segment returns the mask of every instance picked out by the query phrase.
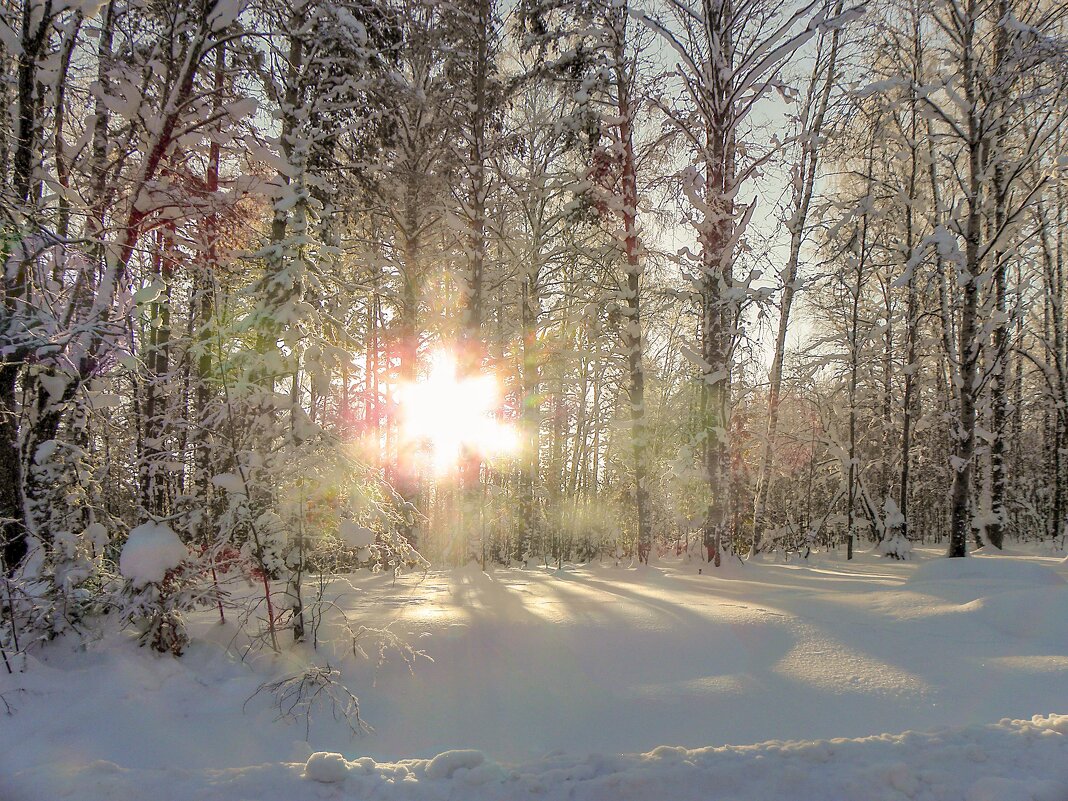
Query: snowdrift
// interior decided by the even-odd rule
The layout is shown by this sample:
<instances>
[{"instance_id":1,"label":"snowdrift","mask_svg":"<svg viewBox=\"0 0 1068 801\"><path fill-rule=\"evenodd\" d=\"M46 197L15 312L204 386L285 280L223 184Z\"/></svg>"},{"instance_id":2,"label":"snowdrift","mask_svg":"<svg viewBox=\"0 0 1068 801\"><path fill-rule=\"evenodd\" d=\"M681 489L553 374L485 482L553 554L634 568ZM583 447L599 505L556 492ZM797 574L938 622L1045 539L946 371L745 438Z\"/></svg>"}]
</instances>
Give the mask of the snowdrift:
<instances>
[{"instance_id":1,"label":"snowdrift","mask_svg":"<svg viewBox=\"0 0 1068 801\"><path fill-rule=\"evenodd\" d=\"M996 556L947 561L921 548L905 563L864 554L849 563L832 554L782 563L759 560L713 573L680 559L642 568L612 565L483 572L474 567L399 578L356 576L331 586L330 603L368 626L384 626L430 656L410 664L400 658L357 660L329 614L320 632L320 649L292 648L276 657L261 648L240 660L242 627L207 613L190 622L194 643L181 659L156 656L125 635L79 645L61 640L40 651L24 674L0 675L0 693L15 713L0 717L0 800L5 801L302 801L306 799L683 801L850 801L920 799L947 801L1068 801L1068 564L1044 556ZM317 709L308 724L285 725L268 694L255 692L266 682L325 661L360 698L361 714L375 731L357 739L326 709Z\"/></svg>"},{"instance_id":2,"label":"snowdrift","mask_svg":"<svg viewBox=\"0 0 1068 801\"><path fill-rule=\"evenodd\" d=\"M740 801L884 801L903 798L918 801L1065 801L1068 797L1068 716L1051 716L925 733L802 742L769 742L756 745L693 749L663 746L641 755L554 755L516 766L487 760L481 751L447 751L433 758L381 763L367 757L348 759L337 753L315 753L304 763L281 763L226 770L200 771L194 769L128 770L106 761L44 765L18 773L3 784L6 801L76 798L82 801L218 801L299 801L328 798L370 801L696 801L731 798Z\"/></svg>"}]
</instances>

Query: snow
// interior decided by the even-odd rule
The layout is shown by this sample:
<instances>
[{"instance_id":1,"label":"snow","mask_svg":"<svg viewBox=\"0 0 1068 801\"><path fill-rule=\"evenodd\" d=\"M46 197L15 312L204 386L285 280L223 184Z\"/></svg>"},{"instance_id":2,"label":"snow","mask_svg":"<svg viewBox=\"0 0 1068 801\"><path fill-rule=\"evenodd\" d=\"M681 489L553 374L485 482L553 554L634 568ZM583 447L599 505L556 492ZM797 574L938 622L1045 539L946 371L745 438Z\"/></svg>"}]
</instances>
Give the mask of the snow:
<instances>
[{"instance_id":1,"label":"snow","mask_svg":"<svg viewBox=\"0 0 1068 801\"><path fill-rule=\"evenodd\" d=\"M304 774L306 778L322 783L339 783L345 780L349 772L349 765L341 754L328 752L316 752L309 757L305 766Z\"/></svg>"},{"instance_id":2,"label":"snow","mask_svg":"<svg viewBox=\"0 0 1068 801\"><path fill-rule=\"evenodd\" d=\"M448 751L438 754L428 763L425 769L426 778L433 779L451 778L460 768L469 770L481 766L485 761L485 754L479 750L466 749Z\"/></svg>"},{"instance_id":3,"label":"snow","mask_svg":"<svg viewBox=\"0 0 1068 801\"><path fill-rule=\"evenodd\" d=\"M163 523L147 522L132 529L121 551L119 564L121 573L136 588L152 582L161 582L168 571L173 569L189 556L188 550L171 528Z\"/></svg>"},{"instance_id":4,"label":"snow","mask_svg":"<svg viewBox=\"0 0 1068 801\"><path fill-rule=\"evenodd\" d=\"M347 548L358 549L366 548L375 543L376 535L374 531L351 520L341 520L339 526L339 535L342 541Z\"/></svg>"},{"instance_id":5,"label":"snow","mask_svg":"<svg viewBox=\"0 0 1068 801\"><path fill-rule=\"evenodd\" d=\"M702 801L709 799L819 801L1068 799L1068 567L1057 557L1022 554L947 560L919 547L913 561L888 560L863 552L851 563L832 554L782 563L759 559L697 574L702 563L671 559L638 568L599 566L483 572L475 566L420 576L348 576L331 586L320 651L293 648L276 657L260 649L243 660L233 654L242 641L237 624L200 612L189 619L193 643L181 659L154 656L130 635L110 635L81 649L64 639L49 645L22 675L0 676L0 692L16 711L0 725L0 797L7 801L77 798L82 801L376 799ZM304 724L285 726L268 694L251 697L261 683L328 660L360 699L361 715L375 730L355 739L325 708L315 711L306 742ZM348 609L364 626L388 626L433 659L357 661L339 633L338 609Z\"/></svg>"},{"instance_id":6,"label":"snow","mask_svg":"<svg viewBox=\"0 0 1068 801\"><path fill-rule=\"evenodd\" d=\"M156 277L150 283L136 291L133 295L132 300L135 305L147 304L156 301L167 287L162 278Z\"/></svg>"},{"instance_id":7,"label":"snow","mask_svg":"<svg viewBox=\"0 0 1068 801\"><path fill-rule=\"evenodd\" d=\"M988 591L993 587L1009 584L1024 586L1054 586L1066 584L1065 580L1054 568L1040 564L992 555L974 556L970 558L931 560L917 567L905 583L913 586L927 583L966 582L977 592Z\"/></svg>"},{"instance_id":8,"label":"snow","mask_svg":"<svg viewBox=\"0 0 1068 801\"><path fill-rule=\"evenodd\" d=\"M102 524L98 522L92 522L83 530L83 536L96 548L102 550L107 544L109 540L109 536L107 528Z\"/></svg>"},{"instance_id":9,"label":"snow","mask_svg":"<svg viewBox=\"0 0 1068 801\"><path fill-rule=\"evenodd\" d=\"M234 473L225 473L214 476L211 480L213 485L227 492L234 494L238 494L245 491L245 483L240 476Z\"/></svg>"},{"instance_id":10,"label":"snow","mask_svg":"<svg viewBox=\"0 0 1068 801\"><path fill-rule=\"evenodd\" d=\"M447 752L432 760L418 759L379 763L366 759L350 763L337 753L315 753L304 763L285 762L198 772L176 767L129 771L106 759L83 764L41 765L19 772L7 788L9 801L37 801L41 798L113 799L127 801L149 797L163 801L246 799L281 801L322 798L398 801L453 799L461 801L518 801L522 799L593 801L706 801L717 798L804 801L962 801L1064 801L1068 796L1068 737L1057 730L1068 718L1035 718L923 734L914 732L870 738L801 742L772 741L755 745L692 749L665 746L643 754L551 755L522 764L480 763L472 769L461 766L443 775L432 770L440 758L466 752ZM305 788L310 783L338 786L327 793ZM32 787L44 788L50 795L33 795Z\"/></svg>"}]
</instances>

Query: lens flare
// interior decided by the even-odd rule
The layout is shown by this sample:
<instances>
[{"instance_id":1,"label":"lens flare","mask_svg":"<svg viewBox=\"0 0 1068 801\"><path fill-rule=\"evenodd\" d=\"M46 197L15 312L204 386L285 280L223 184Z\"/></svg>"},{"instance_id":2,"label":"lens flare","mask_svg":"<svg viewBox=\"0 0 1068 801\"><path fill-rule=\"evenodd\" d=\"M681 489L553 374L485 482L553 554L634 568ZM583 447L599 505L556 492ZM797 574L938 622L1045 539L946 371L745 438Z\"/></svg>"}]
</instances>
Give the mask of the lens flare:
<instances>
[{"instance_id":1,"label":"lens flare","mask_svg":"<svg viewBox=\"0 0 1068 801\"><path fill-rule=\"evenodd\" d=\"M468 376L460 375L456 354L445 348L432 353L429 372L423 379L400 387L401 432L407 446L418 448L425 453L435 473L442 475L455 470L462 460L473 455L485 459L514 453L519 443L514 427L496 416L501 406L501 391L496 376L484 373Z\"/></svg>"}]
</instances>

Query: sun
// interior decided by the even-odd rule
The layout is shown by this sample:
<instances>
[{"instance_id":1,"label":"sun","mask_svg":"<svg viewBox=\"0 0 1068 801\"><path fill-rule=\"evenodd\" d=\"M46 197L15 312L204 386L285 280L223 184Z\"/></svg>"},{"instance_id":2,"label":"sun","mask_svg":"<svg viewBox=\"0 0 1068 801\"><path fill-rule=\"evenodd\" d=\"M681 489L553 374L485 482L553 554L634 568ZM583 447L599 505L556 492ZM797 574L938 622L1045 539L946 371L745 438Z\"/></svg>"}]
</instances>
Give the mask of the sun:
<instances>
[{"instance_id":1,"label":"sun","mask_svg":"<svg viewBox=\"0 0 1068 801\"><path fill-rule=\"evenodd\" d=\"M516 450L518 441L514 427L496 416L502 402L500 386L495 376L486 372L464 377L460 374L456 353L442 347L431 355L428 373L422 380L400 386L401 434L407 445L419 448L426 456L435 473L441 475L455 471L462 459L475 454L484 459L507 454Z\"/></svg>"}]
</instances>

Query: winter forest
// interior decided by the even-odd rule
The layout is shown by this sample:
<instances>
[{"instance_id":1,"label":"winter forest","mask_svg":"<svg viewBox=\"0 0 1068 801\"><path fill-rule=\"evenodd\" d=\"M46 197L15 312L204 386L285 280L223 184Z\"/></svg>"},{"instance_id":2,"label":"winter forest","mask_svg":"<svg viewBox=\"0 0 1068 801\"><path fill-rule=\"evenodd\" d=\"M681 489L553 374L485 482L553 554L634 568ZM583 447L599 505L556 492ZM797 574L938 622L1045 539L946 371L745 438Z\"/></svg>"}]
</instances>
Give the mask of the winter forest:
<instances>
[{"instance_id":1,"label":"winter forest","mask_svg":"<svg viewBox=\"0 0 1068 801\"><path fill-rule=\"evenodd\" d=\"M914 799L1068 799L1068 470L1068 6L1053 0L71 0L0 0L0 654L0 796L14 800L312 798L330 783L347 799ZM69 722L61 741L49 739L47 719ZM989 694L972 703L953 677ZM115 712L120 697L155 710ZM90 722L111 709L110 735ZM145 744L173 725L172 744Z\"/></svg>"}]
</instances>

